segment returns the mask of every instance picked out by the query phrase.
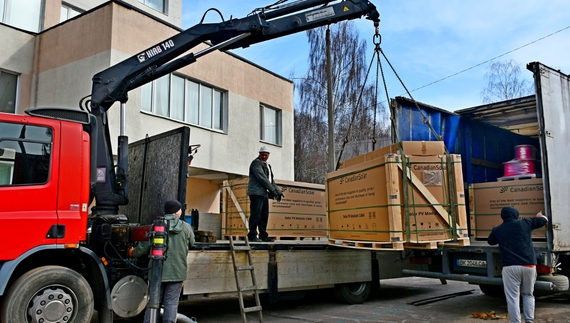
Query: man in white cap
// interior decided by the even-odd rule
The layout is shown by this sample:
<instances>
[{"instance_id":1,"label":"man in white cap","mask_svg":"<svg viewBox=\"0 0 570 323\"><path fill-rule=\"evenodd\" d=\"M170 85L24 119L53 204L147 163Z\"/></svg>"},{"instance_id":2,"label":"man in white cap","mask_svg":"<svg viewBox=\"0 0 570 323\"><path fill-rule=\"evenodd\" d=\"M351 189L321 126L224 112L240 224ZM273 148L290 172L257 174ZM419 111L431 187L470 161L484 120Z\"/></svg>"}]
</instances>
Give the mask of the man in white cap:
<instances>
[{"instance_id":1,"label":"man in white cap","mask_svg":"<svg viewBox=\"0 0 570 323\"><path fill-rule=\"evenodd\" d=\"M251 162L249 170L249 180L247 192L250 200L250 208L249 227L248 240L254 242L273 242L274 240L268 237L266 230L268 221L269 209L269 197L276 199L279 203L283 195L273 179L273 174L270 166L267 162L270 152L266 146L262 146L259 151L259 156Z\"/></svg>"}]
</instances>

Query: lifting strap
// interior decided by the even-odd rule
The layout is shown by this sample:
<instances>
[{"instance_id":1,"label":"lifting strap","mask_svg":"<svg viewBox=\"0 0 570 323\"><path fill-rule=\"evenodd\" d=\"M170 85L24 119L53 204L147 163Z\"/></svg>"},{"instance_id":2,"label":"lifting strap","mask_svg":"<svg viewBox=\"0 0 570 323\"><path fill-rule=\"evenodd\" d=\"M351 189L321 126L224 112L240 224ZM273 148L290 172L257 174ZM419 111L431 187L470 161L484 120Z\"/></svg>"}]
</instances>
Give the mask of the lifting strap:
<instances>
[{"instance_id":1,"label":"lifting strap","mask_svg":"<svg viewBox=\"0 0 570 323\"><path fill-rule=\"evenodd\" d=\"M344 149L349 140L349 134L357 111L360 105L363 91L374 61L376 60L376 75L374 105L374 121L372 139L372 150L375 150L376 136L376 119L378 100L378 94L379 72L380 71L386 96L386 101L390 106L390 117L393 139L400 145L399 149L401 153L402 168L405 169L406 165L406 161L396 129L394 108L390 103L386 79L380 55L384 58L392 71L423 118L423 123L427 125L438 141L443 141L442 137L435 131L429 120L409 91L381 48L381 36L379 32L379 21L374 21L375 33L373 36L373 43L375 47L374 53L369 66L355 109L340 151L335 169L338 170ZM452 160L447 147L444 146L446 158L446 167L449 192L455 192L454 184L455 182ZM454 194L449 194L449 199L448 210L449 218L456 219L456 209L457 205ZM453 239L457 238L456 232L457 224L454 219L450 224ZM404 187L408 188L406 175L403 176ZM403 193L407 202L408 195L406 188ZM408 205L405 205L406 215L409 212Z\"/></svg>"}]
</instances>

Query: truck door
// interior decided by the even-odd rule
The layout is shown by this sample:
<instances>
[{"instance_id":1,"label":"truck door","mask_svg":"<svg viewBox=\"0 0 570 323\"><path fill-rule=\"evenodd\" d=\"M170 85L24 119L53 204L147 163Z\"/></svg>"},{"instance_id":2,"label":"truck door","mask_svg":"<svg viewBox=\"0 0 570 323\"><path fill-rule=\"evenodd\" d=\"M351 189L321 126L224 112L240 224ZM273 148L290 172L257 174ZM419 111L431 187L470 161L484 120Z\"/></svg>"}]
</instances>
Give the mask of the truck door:
<instances>
[{"instance_id":1,"label":"truck door","mask_svg":"<svg viewBox=\"0 0 570 323\"><path fill-rule=\"evenodd\" d=\"M570 250L570 217L568 217L568 198L570 190L570 151L567 146L570 141L570 99L569 76L536 62L528 64L528 69L534 72L537 100L537 106L542 164L546 213L551 216L552 234L550 241L554 250Z\"/></svg>"},{"instance_id":2,"label":"truck door","mask_svg":"<svg viewBox=\"0 0 570 323\"><path fill-rule=\"evenodd\" d=\"M26 251L38 245L54 243L54 239L49 237L50 228L57 224L56 208L57 194L57 181L58 171L54 166L57 162L54 152L58 150L57 139L57 121L48 120L41 125L30 122L32 118L20 116L0 114L0 234L4 245L0 250L0 261L11 260L17 257Z\"/></svg>"}]
</instances>

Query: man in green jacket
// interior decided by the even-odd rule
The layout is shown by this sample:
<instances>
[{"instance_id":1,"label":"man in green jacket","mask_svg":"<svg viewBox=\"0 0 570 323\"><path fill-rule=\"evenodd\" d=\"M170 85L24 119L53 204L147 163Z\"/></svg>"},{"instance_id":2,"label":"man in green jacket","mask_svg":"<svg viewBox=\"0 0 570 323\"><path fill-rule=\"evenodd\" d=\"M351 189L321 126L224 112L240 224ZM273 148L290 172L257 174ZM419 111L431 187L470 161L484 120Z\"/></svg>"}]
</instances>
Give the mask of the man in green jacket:
<instances>
[{"instance_id":1,"label":"man in green jacket","mask_svg":"<svg viewBox=\"0 0 570 323\"><path fill-rule=\"evenodd\" d=\"M181 204L175 200L170 200L165 202L164 206L166 227L168 228L167 256L163 264L162 279L160 296L164 309L162 323L176 323L178 305L183 282L186 278L187 272L187 256L189 248L193 246L195 242L195 237L191 227L188 223L180 219L182 213ZM150 248L150 242L145 241L138 244L132 252L132 256L139 257L149 254ZM147 306L144 319L144 323L150 323L149 307ZM152 268L152 259L149 267Z\"/></svg>"}]
</instances>

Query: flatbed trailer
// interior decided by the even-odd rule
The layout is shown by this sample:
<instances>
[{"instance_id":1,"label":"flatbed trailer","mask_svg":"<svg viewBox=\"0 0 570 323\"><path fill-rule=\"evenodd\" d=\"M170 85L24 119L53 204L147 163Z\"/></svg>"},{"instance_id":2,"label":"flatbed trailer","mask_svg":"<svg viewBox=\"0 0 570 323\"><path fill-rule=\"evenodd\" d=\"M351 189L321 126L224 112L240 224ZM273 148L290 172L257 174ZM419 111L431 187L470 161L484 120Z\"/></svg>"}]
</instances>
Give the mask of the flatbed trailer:
<instances>
[{"instance_id":1,"label":"flatbed trailer","mask_svg":"<svg viewBox=\"0 0 570 323\"><path fill-rule=\"evenodd\" d=\"M424 265L411 265L402 251L386 251L346 248L330 245L327 240L309 240L277 240L271 243L250 243L259 291L268 294L270 301L276 302L288 293L315 289L334 288L336 297L349 304L362 303L371 293L377 291L381 279L385 279L402 277L402 269L411 267L419 269L428 268ZM229 240L220 240L214 243L197 243L188 253L188 273L183 290L183 298L188 299L231 296L236 295L236 285ZM233 242L238 245L246 242L239 239Z\"/></svg>"}]
</instances>

